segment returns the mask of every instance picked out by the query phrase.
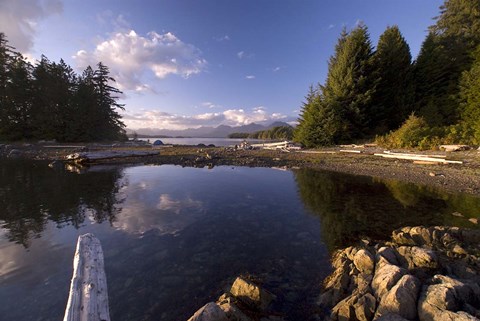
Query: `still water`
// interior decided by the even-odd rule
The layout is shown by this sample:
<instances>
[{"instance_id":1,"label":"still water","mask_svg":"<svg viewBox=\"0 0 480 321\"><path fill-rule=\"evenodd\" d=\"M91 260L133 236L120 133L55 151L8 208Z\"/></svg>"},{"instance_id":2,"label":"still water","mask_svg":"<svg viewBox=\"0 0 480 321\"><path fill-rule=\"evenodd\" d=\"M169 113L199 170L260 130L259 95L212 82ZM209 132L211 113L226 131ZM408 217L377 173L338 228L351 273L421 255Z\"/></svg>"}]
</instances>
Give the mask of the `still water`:
<instances>
[{"instance_id":1,"label":"still water","mask_svg":"<svg viewBox=\"0 0 480 321\"><path fill-rule=\"evenodd\" d=\"M157 140L161 140L164 144L181 145L194 145L203 144L208 145L212 144L216 146L223 146L221 147L238 145L244 141L247 141L252 144L255 144L267 142L274 142L271 140L267 141L267 140L254 139L226 138L192 138L194 137L188 138L177 138L171 137L173 138L139 138L139 140L148 141L151 143L155 142Z\"/></svg>"},{"instance_id":2,"label":"still water","mask_svg":"<svg viewBox=\"0 0 480 321\"><path fill-rule=\"evenodd\" d=\"M320 171L308 170L283 171L262 168L218 167L211 169L185 168L173 166L95 167L81 174L49 169L45 162L0 161L0 320L58 320L62 318L67 298L77 235L92 232L101 240L104 252L112 320L185 320L206 302L214 300L240 275L253 275L278 296L282 312L291 320L303 319L312 307L315 292L322 279L330 272L329 257L333 250L353 243L362 237L385 240L394 228L406 225L436 225L440 224L475 227L468 219L480 215L480 199L471 196L446 194L426 187Z\"/></svg>"}]
</instances>

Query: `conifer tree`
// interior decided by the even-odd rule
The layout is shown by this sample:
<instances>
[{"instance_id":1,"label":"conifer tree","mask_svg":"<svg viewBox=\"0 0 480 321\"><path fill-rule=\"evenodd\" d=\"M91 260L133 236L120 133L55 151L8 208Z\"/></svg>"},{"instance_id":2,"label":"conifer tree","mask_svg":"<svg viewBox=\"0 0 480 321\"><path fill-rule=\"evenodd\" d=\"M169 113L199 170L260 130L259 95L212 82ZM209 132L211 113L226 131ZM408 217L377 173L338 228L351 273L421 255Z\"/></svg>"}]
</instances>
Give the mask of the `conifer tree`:
<instances>
[{"instance_id":1,"label":"conifer tree","mask_svg":"<svg viewBox=\"0 0 480 321\"><path fill-rule=\"evenodd\" d=\"M471 53L480 43L480 0L448 0L440 7L441 11L436 24L430 27L430 32L423 45L415 66L416 100L416 111L432 125L438 126L455 124L459 119L461 113L459 103L459 81L463 72L469 69L472 63Z\"/></svg>"},{"instance_id":2,"label":"conifer tree","mask_svg":"<svg viewBox=\"0 0 480 321\"><path fill-rule=\"evenodd\" d=\"M480 144L480 45L473 55L474 61L470 70L466 71L462 74L460 90L461 106L461 113L463 124L465 129L465 133L470 140L469 143Z\"/></svg>"},{"instance_id":3,"label":"conifer tree","mask_svg":"<svg viewBox=\"0 0 480 321\"><path fill-rule=\"evenodd\" d=\"M373 75L376 77L376 91L372 102L372 106L367 115L371 132L375 134L383 134L399 127L412 111L413 93L413 87L411 84L411 58L410 49L408 45L397 26L392 26L387 28L380 37L378 43L373 59L375 71Z\"/></svg>"}]
</instances>

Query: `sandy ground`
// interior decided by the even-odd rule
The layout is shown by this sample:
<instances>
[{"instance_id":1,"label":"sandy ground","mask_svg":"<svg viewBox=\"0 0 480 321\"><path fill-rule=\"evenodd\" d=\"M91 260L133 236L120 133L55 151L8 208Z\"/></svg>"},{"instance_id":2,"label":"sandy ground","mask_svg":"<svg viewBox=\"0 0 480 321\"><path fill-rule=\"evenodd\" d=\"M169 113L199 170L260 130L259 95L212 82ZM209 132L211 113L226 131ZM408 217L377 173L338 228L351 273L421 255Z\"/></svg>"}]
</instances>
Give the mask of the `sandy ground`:
<instances>
[{"instance_id":1,"label":"sandy ground","mask_svg":"<svg viewBox=\"0 0 480 321\"><path fill-rule=\"evenodd\" d=\"M441 155L446 155L448 160L459 160L464 164L432 165L415 164L409 160L387 159L372 155L377 152L384 152L379 148L371 148L361 149L362 154L340 152L341 149L353 150L353 148L342 148L338 147L315 150L316 154L310 154L298 152L286 152L267 150L234 150L220 147L175 146L155 149L159 155L106 160L102 162L114 163L171 164L196 167L228 165L233 166L268 167L301 168L305 167L387 179L393 179L405 182L434 186L450 192L462 192L480 196L480 151L475 149L467 151L451 152L431 151L427 152L409 151L400 151L407 152ZM18 150L16 157L28 158L42 160L65 160L65 155L84 150L91 151L104 150L153 150L148 146L118 146L94 144L76 147L65 145L59 145L54 148L39 144L0 145L0 157L9 155L12 149Z\"/></svg>"}]
</instances>

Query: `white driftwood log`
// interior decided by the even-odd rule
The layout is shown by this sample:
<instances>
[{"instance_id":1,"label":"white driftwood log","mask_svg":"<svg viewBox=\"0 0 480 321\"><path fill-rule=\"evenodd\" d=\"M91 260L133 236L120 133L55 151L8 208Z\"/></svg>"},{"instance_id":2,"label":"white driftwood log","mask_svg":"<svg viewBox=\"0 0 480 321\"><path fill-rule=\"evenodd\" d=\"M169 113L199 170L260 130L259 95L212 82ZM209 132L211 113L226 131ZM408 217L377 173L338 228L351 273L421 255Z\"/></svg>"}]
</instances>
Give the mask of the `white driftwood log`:
<instances>
[{"instance_id":1,"label":"white driftwood log","mask_svg":"<svg viewBox=\"0 0 480 321\"><path fill-rule=\"evenodd\" d=\"M91 162L117 158L136 157L149 156L158 155L159 151L147 151L125 150L111 150L109 151L85 152L71 154L66 156L66 160L71 160L79 162Z\"/></svg>"},{"instance_id":2,"label":"white driftwood log","mask_svg":"<svg viewBox=\"0 0 480 321\"><path fill-rule=\"evenodd\" d=\"M100 242L92 233L79 236L76 250L74 258L73 271L69 296L63 321L110 321L106 277L104 269L104 262L103 253Z\"/></svg>"},{"instance_id":3,"label":"white driftwood log","mask_svg":"<svg viewBox=\"0 0 480 321\"><path fill-rule=\"evenodd\" d=\"M388 158L403 159L407 160L426 161L427 161L439 163L456 164L463 164L463 162L461 161L446 160L444 159L433 157L426 157L415 155L407 155L403 154L397 155L392 153L390 154L386 154L376 153L373 155Z\"/></svg>"}]
</instances>

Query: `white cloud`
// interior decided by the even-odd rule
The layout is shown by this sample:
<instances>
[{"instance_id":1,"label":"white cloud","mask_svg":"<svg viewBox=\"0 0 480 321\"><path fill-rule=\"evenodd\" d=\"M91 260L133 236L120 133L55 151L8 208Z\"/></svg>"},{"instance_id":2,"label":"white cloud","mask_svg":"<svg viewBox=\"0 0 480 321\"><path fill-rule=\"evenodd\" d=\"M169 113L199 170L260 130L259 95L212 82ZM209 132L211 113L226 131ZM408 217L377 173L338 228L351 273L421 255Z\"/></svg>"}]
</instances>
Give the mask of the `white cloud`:
<instances>
[{"instance_id":1,"label":"white cloud","mask_svg":"<svg viewBox=\"0 0 480 321\"><path fill-rule=\"evenodd\" d=\"M113 76L116 80L118 87L122 90L133 90L140 91L146 86L142 82L142 77L146 71L152 71L156 77L160 79L172 74L187 78L204 70L207 64L206 60L202 58L200 50L194 46L183 42L173 34L169 32L160 35L154 31L148 33L146 37L137 34L133 29L128 32L119 32L112 34L110 38L99 43L93 51L79 50L73 57L76 61L79 68L84 68L88 65L94 65L100 60L109 67Z\"/></svg>"},{"instance_id":2,"label":"white cloud","mask_svg":"<svg viewBox=\"0 0 480 321\"><path fill-rule=\"evenodd\" d=\"M282 69L280 68L282 67L278 66L274 68L273 71L276 72L280 71Z\"/></svg>"},{"instance_id":3,"label":"white cloud","mask_svg":"<svg viewBox=\"0 0 480 321\"><path fill-rule=\"evenodd\" d=\"M268 113L265 107L259 106L247 111L244 109L230 109L219 112L211 113L205 113L193 115L183 115L173 114L156 110L145 111L138 113L132 113L124 112L123 119L129 129L135 129L144 128L161 129L167 129L180 130L190 128L197 128L201 126L215 126L222 125L238 126L253 123L267 123L278 120L286 119L287 117L280 113Z\"/></svg>"},{"instance_id":4,"label":"white cloud","mask_svg":"<svg viewBox=\"0 0 480 321\"><path fill-rule=\"evenodd\" d=\"M248 53L244 51L240 51L237 53L237 57L240 59L245 59L254 57L254 54L252 53Z\"/></svg>"},{"instance_id":5,"label":"white cloud","mask_svg":"<svg viewBox=\"0 0 480 321\"><path fill-rule=\"evenodd\" d=\"M334 24L330 24L327 28L329 30L333 29L335 26Z\"/></svg>"},{"instance_id":6,"label":"white cloud","mask_svg":"<svg viewBox=\"0 0 480 321\"><path fill-rule=\"evenodd\" d=\"M204 102L200 105L203 107L206 107L210 109L215 108L219 108L222 106L218 105L217 105L211 102Z\"/></svg>"},{"instance_id":7,"label":"white cloud","mask_svg":"<svg viewBox=\"0 0 480 321\"><path fill-rule=\"evenodd\" d=\"M245 78L249 80L255 79L256 78L255 75L247 75Z\"/></svg>"},{"instance_id":8,"label":"white cloud","mask_svg":"<svg viewBox=\"0 0 480 321\"><path fill-rule=\"evenodd\" d=\"M230 39L231 38L227 35L223 35L225 36L219 37L214 38L215 40L220 42L225 41L229 41Z\"/></svg>"},{"instance_id":9,"label":"white cloud","mask_svg":"<svg viewBox=\"0 0 480 321\"><path fill-rule=\"evenodd\" d=\"M35 35L37 30L38 22L53 14L57 14L63 12L63 4L61 0L0 0L0 32L5 33L10 44L22 53L26 53L32 48Z\"/></svg>"}]
</instances>

